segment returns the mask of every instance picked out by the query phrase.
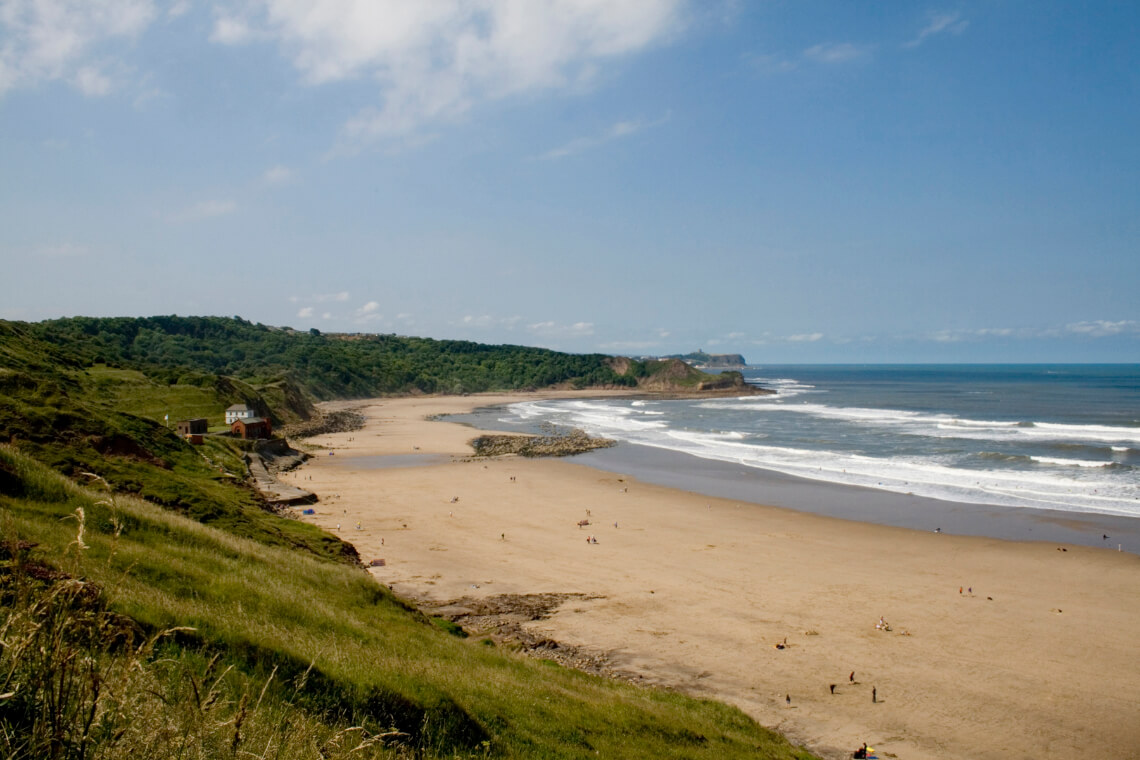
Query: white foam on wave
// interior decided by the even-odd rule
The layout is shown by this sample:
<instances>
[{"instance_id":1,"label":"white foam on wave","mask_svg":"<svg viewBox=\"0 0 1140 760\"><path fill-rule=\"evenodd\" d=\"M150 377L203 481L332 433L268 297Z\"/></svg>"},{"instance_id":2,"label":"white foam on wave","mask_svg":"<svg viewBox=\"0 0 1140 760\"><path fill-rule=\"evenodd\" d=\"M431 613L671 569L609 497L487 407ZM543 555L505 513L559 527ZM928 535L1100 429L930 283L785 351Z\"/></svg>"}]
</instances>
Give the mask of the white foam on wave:
<instances>
[{"instance_id":1,"label":"white foam on wave","mask_svg":"<svg viewBox=\"0 0 1140 760\"><path fill-rule=\"evenodd\" d=\"M528 402L511 408L524 414L541 415L552 421L579 427L590 433L703 458L719 460L827 482L878 489L952 501L1140 516L1140 505L1133 486L1098 475L1108 463L1034 457L1038 463L1055 469L973 469L960 466L956 458L873 457L839 451L765 445L738 431L713 432L671 429L662 421L646 421L634 408L602 402L577 401L573 402ZM804 404L786 408L809 414L825 414L866 424L916 425L933 431L932 421L943 422L950 418L896 410L844 408ZM999 428L985 428L986 422L974 420L960 428L986 437ZM1000 429L1014 433L1026 429L1014 423L998 422ZM1056 469L1060 464L1075 466ZM722 403L712 408L727 408Z\"/></svg>"},{"instance_id":2,"label":"white foam on wave","mask_svg":"<svg viewBox=\"0 0 1140 760\"><path fill-rule=\"evenodd\" d=\"M1111 466L1116 463L1111 462L1084 460L1037 456L1030 456L1029 458L1034 461L1042 464L1066 466L1073 466L1090 468Z\"/></svg>"},{"instance_id":3,"label":"white foam on wave","mask_svg":"<svg viewBox=\"0 0 1140 760\"><path fill-rule=\"evenodd\" d=\"M980 420L956 417L948 414L932 414L906 410L884 408L842 407L806 402L786 404L775 403L774 397L759 397L755 400L729 400L697 404L702 408L760 413L797 413L819 418L877 426L907 426L909 433L944 438L959 438L975 440L1014 440L1048 442L1140 444L1140 428L1119 426L1089 425L1024 421Z\"/></svg>"},{"instance_id":4,"label":"white foam on wave","mask_svg":"<svg viewBox=\"0 0 1140 760\"><path fill-rule=\"evenodd\" d=\"M749 383L758 385L776 391L777 397L784 399L808 393L822 393L814 385L803 383L793 378L779 378L751 377L747 379Z\"/></svg>"},{"instance_id":5,"label":"white foam on wave","mask_svg":"<svg viewBox=\"0 0 1140 760\"><path fill-rule=\"evenodd\" d=\"M1115 452L1127 452L1131 450L1129 446L1111 446L1111 450Z\"/></svg>"}]
</instances>

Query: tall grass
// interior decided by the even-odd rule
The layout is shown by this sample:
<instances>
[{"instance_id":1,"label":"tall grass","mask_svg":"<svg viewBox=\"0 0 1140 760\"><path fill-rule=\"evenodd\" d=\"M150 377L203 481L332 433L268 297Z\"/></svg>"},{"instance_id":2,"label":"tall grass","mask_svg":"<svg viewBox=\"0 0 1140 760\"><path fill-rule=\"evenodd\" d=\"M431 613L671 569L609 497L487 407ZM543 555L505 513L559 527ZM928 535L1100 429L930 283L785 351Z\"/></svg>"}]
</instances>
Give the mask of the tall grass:
<instances>
[{"instance_id":1,"label":"tall grass","mask_svg":"<svg viewBox=\"0 0 1140 760\"><path fill-rule=\"evenodd\" d=\"M4 623L2 672L13 671L0 704L0 757L422 757L661 758L808 757L731 707L656 690L636 688L488 648L445 633L359 569L226 533L130 497L116 496L63 479L16 452L0 446L0 511L10 558L5 560ZM51 689L30 684L65 683L54 724L33 722ZM57 653L45 660L25 656L31 650ZM67 575L52 576L46 560ZM27 590L40 583L39 597Z\"/></svg>"}]
</instances>

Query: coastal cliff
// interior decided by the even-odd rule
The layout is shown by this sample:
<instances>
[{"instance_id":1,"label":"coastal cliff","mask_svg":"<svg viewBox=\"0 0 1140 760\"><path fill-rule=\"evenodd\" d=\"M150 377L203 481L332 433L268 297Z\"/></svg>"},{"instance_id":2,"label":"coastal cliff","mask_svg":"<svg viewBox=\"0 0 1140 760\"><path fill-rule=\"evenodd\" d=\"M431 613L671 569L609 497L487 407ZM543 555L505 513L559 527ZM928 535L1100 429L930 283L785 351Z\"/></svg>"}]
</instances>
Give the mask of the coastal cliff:
<instances>
[{"instance_id":1,"label":"coastal cliff","mask_svg":"<svg viewBox=\"0 0 1140 760\"><path fill-rule=\"evenodd\" d=\"M638 389L657 394L680 395L759 395L772 393L772 391L747 384L739 371L728 371L715 374L706 373L677 358L641 362L624 357L615 357L609 361L609 365L619 376L636 378Z\"/></svg>"}]
</instances>

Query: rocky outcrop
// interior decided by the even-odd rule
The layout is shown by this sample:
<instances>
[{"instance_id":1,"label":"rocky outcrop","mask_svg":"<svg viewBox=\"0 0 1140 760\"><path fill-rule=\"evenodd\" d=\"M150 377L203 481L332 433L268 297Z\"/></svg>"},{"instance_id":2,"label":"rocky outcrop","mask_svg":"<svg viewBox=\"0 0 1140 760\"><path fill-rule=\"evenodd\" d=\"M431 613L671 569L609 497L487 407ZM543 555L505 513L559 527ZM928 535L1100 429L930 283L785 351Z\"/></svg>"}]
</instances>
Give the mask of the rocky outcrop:
<instances>
[{"instance_id":1,"label":"rocky outcrop","mask_svg":"<svg viewBox=\"0 0 1140 760\"><path fill-rule=\"evenodd\" d=\"M616 440L589 437L583 430L574 429L569 431L555 431L543 436L493 434L483 435L469 441L477 456L498 456L512 454L527 457L560 456L568 456L596 449L615 446Z\"/></svg>"},{"instance_id":2,"label":"rocky outcrop","mask_svg":"<svg viewBox=\"0 0 1140 760\"><path fill-rule=\"evenodd\" d=\"M287 426L281 431L284 435L296 438L306 438L328 433L349 432L360 429L365 425L365 415L353 409L342 410L323 412L318 411L314 417L306 421Z\"/></svg>"}]
</instances>

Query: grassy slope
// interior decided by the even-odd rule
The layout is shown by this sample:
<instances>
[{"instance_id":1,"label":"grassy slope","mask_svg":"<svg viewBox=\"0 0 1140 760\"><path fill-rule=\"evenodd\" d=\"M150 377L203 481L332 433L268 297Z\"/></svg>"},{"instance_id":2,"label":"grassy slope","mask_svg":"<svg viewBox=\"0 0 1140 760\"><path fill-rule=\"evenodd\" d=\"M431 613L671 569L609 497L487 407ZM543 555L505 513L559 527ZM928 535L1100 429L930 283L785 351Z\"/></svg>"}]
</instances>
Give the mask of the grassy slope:
<instances>
[{"instance_id":1,"label":"grassy slope","mask_svg":"<svg viewBox=\"0 0 1140 760\"><path fill-rule=\"evenodd\" d=\"M188 625L196 630L179 634L183 647L219 653L257 686L277 667L273 684L289 684L311 667L304 689L270 689L269 700L288 699L307 715L320 715L331 727L359 724L376 731L394 727L411 735L410 741L432 757L488 751L494 756L560 758L587 757L658 758L807 757L728 706L599 679L447 635L394 597L363 571L301 553L245 540L129 497L107 498L103 492L78 486L4 446L0 451L0 504L6 534L37 543L37 554L56 559L65 569L108 587L112 608L155 630ZM84 551L76 546L76 507L84 509Z\"/></svg>"},{"instance_id":2,"label":"grassy slope","mask_svg":"<svg viewBox=\"0 0 1140 760\"><path fill-rule=\"evenodd\" d=\"M129 706L90 712L118 716L101 736L104 757L215 757L235 754L244 720L243 753L257 740L262 748L253 757L465 756L538 757L805 757L730 707L606 681L449 636L349 563L352 548L313 526L265 512L257 496L224 473L237 467L236 453L223 441L191 448L150 417L167 408L194 417L222 403L222 390L201 391L211 384L156 382L149 374L92 366L10 324L0 323L0 440L13 442L0 448L0 542L34 541L33 557L104 586L112 612L128 616L151 634L168 628L193 627L139 651L133 664L88 639L68 663L118 662L119 680L101 696ZM33 641L44 607L34 594L5 592L20 564L0 549L0 675L0 704L0 755L7 757L80 756L18 749L11 741L33 736L35 716L54 714L29 691L38 683L54 683L57 675L40 657L15 656L13 633L23 619L31 653L56 651ZM373 733L394 727L408 734L411 750L381 751L376 745L352 754L356 725ZM38 592L43 599L86 599L65 579ZM91 628L92 612L81 609L61 624L59 630ZM83 472L94 472L115 487L113 493L76 484ZM84 512L86 550L75 544L78 507ZM209 681L222 697L215 702L201 696ZM58 722L74 734L77 720ZM258 711L246 706L260 692ZM72 746L52 738L52 749Z\"/></svg>"},{"instance_id":3,"label":"grassy slope","mask_svg":"<svg viewBox=\"0 0 1140 760\"><path fill-rule=\"evenodd\" d=\"M105 478L119 491L137 495L192 518L268 544L300 548L324 556L351 560L356 556L350 546L304 522L281 520L266 510L262 498L240 481L240 462L223 440L206 447L191 447L161 423L116 409L119 405L135 411L147 408L203 409L211 403L195 389L156 384L130 371L96 369L93 374L73 364L67 354L25 335L5 335L0 324L0 441L12 441L19 449L64 474L74 477L90 472ZM215 397L212 409L224 403Z\"/></svg>"}]
</instances>

